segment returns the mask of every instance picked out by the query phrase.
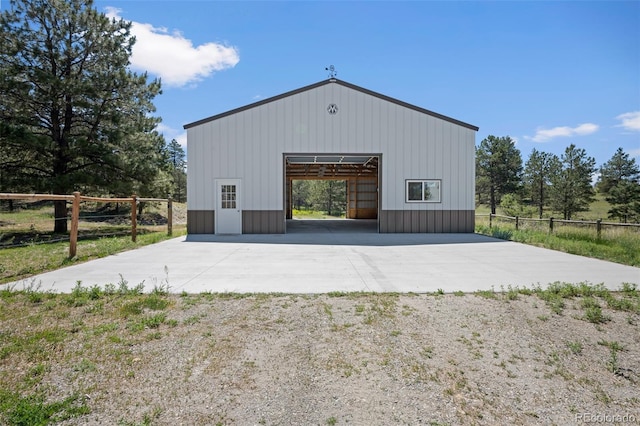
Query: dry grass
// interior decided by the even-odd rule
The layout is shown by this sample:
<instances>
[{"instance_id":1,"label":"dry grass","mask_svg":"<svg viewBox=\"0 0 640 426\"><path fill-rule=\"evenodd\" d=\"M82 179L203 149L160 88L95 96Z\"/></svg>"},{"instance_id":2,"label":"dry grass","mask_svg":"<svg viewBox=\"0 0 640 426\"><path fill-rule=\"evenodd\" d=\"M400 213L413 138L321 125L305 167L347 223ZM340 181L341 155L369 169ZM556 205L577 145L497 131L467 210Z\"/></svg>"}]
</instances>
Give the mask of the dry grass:
<instances>
[{"instance_id":1,"label":"dry grass","mask_svg":"<svg viewBox=\"0 0 640 426\"><path fill-rule=\"evenodd\" d=\"M79 287L70 295L43 294L33 289L0 292L0 403L2 424L20 424L20 415L59 420L61 424L372 424L570 424L583 412L631 416L640 410L637 388L640 383L640 295L633 285L616 294L597 286L556 284L544 289L503 289L488 294L444 295L336 293L322 295L204 294L168 295L159 287L148 295L122 281L104 289ZM590 317L586 310L599 306L602 316Z\"/></svg>"}]
</instances>

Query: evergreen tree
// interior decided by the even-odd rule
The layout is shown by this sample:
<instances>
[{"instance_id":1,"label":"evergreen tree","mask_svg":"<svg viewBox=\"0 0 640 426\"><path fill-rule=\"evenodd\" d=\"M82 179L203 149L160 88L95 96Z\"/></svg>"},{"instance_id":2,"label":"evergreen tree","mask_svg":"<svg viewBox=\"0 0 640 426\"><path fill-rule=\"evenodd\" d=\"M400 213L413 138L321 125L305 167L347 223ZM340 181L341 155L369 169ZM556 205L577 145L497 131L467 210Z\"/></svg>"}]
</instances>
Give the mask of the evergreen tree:
<instances>
[{"instance_id":1,"label":"evergreen tree","mask_svg":"<svg viewBox=\"0 0 640 426\"><path fill-rule=\"evenodd\" d=\"M598 190L602 193L607 194L606 199L612 206L608 213L608 218L616 218L624 222L640 220L640 169L636 163L634 158L630 158L620 147L609 161L604 164L600 169L600 175L598 183Z\"/></svg>"},{"instance_id":2,"label":"evergreen tree","mask_svg":"<svg viewBox=\"0 0 640 426\"><path fill-rule=\"evenodd\" d=\"M559 158L553 154L538 151L534 148L526 163L523 178L526 187L531 198L532 203L537 206L539 218L542 218L545 205L547 201L547 195L550 185L552 176L558 173L561 166Z\"/></svg>"},{"instance_id":3,"label":"evergreen tree","mask_svg":"<svg viewBox=\"0 0 640 426\"><path fill-rule=\"evenodd\" d=\"M307 207L309 203L308 201L309 197L310 189L310 185L311 181L307 180L292 180L292 205L294 209L301 210L302 207Z\"/></svg>"},{"instance_id":4,"label":"evergreen tree","mask_svg":"<svg viewBox=\"0 0 640 426\"><path fill-rule=\"evenodd\" d=\"M623 180L610 189L606 200L613 206L608 212L608 218L616 218L625 223L630 222L640 222L640 185L637 181Z\"/></svg>"},{"instance_id":5,"label":"evergreen tree","mask_svg":"<svg viewBox=\"0 0 640 426\"><path fill-rule=\"evenodd\" d=\"M342 214L346 211L346 186L345 181L325 180L318 180L314 181L310 181L310 185L309 200L313 207L315 209L327 212L328 216L338 216Z\"/></svg>"},{"instance_id":6,"label":"evergreen tree","mask_svg":"<svg viewBox=\"0 0 640 426\"><path fill-rule=\"evenodd\" d=\"M515 143L509 136L503 137L490 136L481 141L480 145L476 150L476 176L477 178L476 189L477 194L486 193L490 203L491 213L495 214L496 210L496 206L500 203L501 196L518 190L521 184L522 162L520 151L516 148Z\"/></svg>"},{"instance_id":7,"label":"evergreen tree","mask_svg":"<svg viewBox=\"0 0 640 426\"><path fill-rule=\"evenodd\" d=\"M173 199L179 202L186 202L186 184L187 182L185 153L181 145L173 138L167 146L167 153L170 172L172 183L172 195Z\"/></svg>"},{"instance_id":8,"label":"evergreen tree","mask_svg":"<svg viewBox=\"0 0 640 426\"><path fill-rule=\"evenodd\" d=\"M596 170L595 165L595 159L588 157L584 149L579 149L572 143L561 157L561 168L551 178L550 204L553 210L562 213L565 220L570 220L575 213L589 210L590 203L594 201L594 190L591 183L592 177Z\"/></svg>"},{"instance_id":9,"label":"evergreen tree","mask_svg":"<svg viewBox=\"0 0 640 426\"><path fill-rule=\"evenodd\" d=\"M622 181L637 181L640 175L640 169L636 163L634 158L630 158L628 154L624 152L622 148L618 148L618 149L611 159L604 164L600 169L600 178L599 176L597 187L600 193L607 194Z\"/></svg>"},{"instance_id":10,"label":"evergreen tree","mask_svg":"<svg viewBox=\"0 0 640 426\"><path fill-rule=\"evenodd\" d=\"M0 120L7 126L28 136L24 138L2 137L0 149L10 153L20 153L20 157L11 159L4 171L29 184L31 190L67 194L77 189L86 188L110 192L127 182L152 182L164 142L154 130L159 120L150 115L155 109L151 101L160 91L160 81L147 82L146 74L138 75L128 70L131 49L135 40L130 34L131 22L111 20L96 11L91 0L12 0L8 9L0 14ZM66 202L55 202L55 232L67 232Z\"/></svg>"}]
</instances>

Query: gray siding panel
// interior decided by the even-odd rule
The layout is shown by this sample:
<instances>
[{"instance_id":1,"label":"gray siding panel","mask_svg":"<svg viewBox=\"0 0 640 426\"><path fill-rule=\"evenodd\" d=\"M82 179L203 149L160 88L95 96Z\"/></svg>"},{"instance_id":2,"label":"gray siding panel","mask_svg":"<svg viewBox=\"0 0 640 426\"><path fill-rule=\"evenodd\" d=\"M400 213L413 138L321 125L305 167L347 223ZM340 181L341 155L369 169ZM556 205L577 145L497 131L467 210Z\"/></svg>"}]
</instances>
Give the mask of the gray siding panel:
<instances>
[{"instance_id":1,"label":"gray siding panel","mask_svg":"<svg viewBox=\"0 0 640 426\"><path fill-rule=\"evenodd\" d=\"M264 211L258 210L244 210L242 213L243 217L242 222L242 230L243 234L281 234L285 232L284 226L285 220L285 212L280 210L275 211L271 210Z\"/></svg>"},{"instance_id":2,"label":"gray siding panel","mask_svg":"<svg viewBox=\"0 0 640 426\"><path fill-rule=\"evenodd\" d=\"M475 222L475 211L471 210L451 210L435 211L415 210L411 211L401 210L382 210L380 216L380 233L387 233L401 232L408 233L473 233Z\"/></svg>"},{"instance_id":3,"label":"gray siding panel","mask_svg":"<svg viewBox=\"0 0 640 426\"><path fill-rule=\"evenodd\" d=\"M187 210L187 232L190 234L211 234L215 233L215 211Z\"/></svg>"}]
</instances>

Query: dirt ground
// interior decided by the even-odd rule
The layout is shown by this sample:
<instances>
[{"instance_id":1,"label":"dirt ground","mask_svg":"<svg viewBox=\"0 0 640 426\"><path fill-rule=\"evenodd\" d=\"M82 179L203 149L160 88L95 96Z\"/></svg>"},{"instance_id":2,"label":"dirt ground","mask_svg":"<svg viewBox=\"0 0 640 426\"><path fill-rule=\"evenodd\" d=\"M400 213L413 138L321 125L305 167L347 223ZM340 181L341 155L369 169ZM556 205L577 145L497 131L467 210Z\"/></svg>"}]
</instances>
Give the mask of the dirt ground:
<instances>
[{"instance_id":1,"label":"dirt ground","mask_svg":"<svg viewBox=\"0 0 640 426\"><path fill-rule=\"evenodd\" d=\"M560 315L537 296L494 294L452 295L343 294L337 295L167 295L168 307L124 317L128 304L103 300L76 307L64 314L50 302L21 307L13 320L2 320L0 335L11 336L11 330L41 327L56 320L56 327L66 331L63 343L51 344L45 356L13 356L5 349L0 371L4 380L24 381L37 365L44 365L35 386L55 401L79 393L90 413L62 422L68 425L389 425L393 424L462 425L568 425L603 419L640 422L640 313L602 309L607 321L595 324L586 320L581 298L567 299ZM147 318L145 327L136 327L136 318ZM6 313L8 302L0 301L0 313Z\"/></svg>"}]
</instances>

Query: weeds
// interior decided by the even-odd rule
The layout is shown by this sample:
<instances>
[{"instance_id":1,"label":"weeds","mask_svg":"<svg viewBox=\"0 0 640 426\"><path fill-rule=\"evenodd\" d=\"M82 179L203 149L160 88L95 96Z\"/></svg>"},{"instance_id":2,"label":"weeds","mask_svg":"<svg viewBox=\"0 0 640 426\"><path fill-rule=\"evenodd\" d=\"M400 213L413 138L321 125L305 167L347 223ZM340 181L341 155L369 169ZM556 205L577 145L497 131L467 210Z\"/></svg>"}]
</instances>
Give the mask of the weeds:
<instances>
[{"instance_id":1,"label":"weeds","mask_svg":"<svg viewBox=\"0 0 640 426\"><path fill-rule=\"evenodd\" d=\"M598 344L609 348L610 352L610 357L607 363L608 370L615 374L619 374L618 356L618 352L625 350L617 341L608 342L610 341L600 340Z\"/></svg>"},{"instance_id":2,"label":"weeds","mask_svg":"<svg viewBox=\"0 0 640 426\"><path fill-rule=\"evenodd\" d=\"M60 401L47 403L43 394L35 394L27 396L22 396L17 392L11 392L4 390L0 390L0 410L4 415L4 419L8 424L13 425L37 426L60 422L77 417L81 416L90 412L85 400L77 394L72 395Z\"/></svg>"},{"instance_id":3,"label":"weeds","mask_svg":"<svg viewBox=\"0 0 640 426\"><path fill-rule=\"evenodd\" d=\"M493 286L491 290L477 290L474 294L477 296L482 297L488 299L496 299L497 297L493 288Z\"/></svg>"},{"instance_id":4,"label":"weeds","mask_svg":"<svg viewBox=\"0 0 640 426\"><path fill-rule=\"evenodd\" d=\"M607 322L612 319L608 316L604 315L600 306L597 305L586 308L584 318L591 323L598 324Z\"/></svg>"},{"instance_id":5,"label":"weeds","mask_svg":"<svg viewBox=\"0 0 640 426\"><path fill-rule=\"evenodd\" d=\"M567 345L573 354L578 355L582 352L583 348L583 346L580 342L574 341L576 342L567 342Z\"/></svg>"},{"instance_id":6,"label":"weeds","mask_svg":"<svg viewBox=\"0 0 640 426\"><path fill-rule=\"evenodd\" d=\"M502 292L504 299L509 301L516 300L517 300L519 296L519 292L518 287L515 287L515 288L510 285L509 285L506 292L504 291L504 287L502 287Z\"/></svg>"}]
</instances>

